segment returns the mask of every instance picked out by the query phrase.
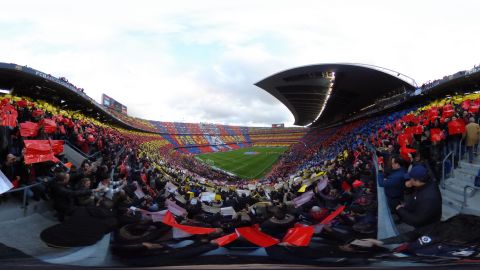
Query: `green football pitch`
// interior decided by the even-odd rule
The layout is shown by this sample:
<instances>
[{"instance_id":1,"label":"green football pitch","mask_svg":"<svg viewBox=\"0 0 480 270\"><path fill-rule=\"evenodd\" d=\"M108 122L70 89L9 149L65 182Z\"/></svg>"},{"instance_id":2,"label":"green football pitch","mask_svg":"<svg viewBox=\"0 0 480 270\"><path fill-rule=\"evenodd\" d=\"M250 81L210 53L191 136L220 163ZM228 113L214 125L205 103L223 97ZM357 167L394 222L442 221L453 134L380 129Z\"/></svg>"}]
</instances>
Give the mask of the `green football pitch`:
<instances>
[{"instance_id":1,"label":"green football pitch","mask_svg":"<svg viewBox=\"0 0 480 270\"><path fill-rule=\"evenodd\" d=\"M279 156L287 150L287 147L252 147L250 148L244 148L227 152L221 152L202 154L195 156L201 159L206 163L221 169L232 173L244 179L257 179L262 177L269 171L273 164L278 160Z\"/></svg>"}]
</instances>

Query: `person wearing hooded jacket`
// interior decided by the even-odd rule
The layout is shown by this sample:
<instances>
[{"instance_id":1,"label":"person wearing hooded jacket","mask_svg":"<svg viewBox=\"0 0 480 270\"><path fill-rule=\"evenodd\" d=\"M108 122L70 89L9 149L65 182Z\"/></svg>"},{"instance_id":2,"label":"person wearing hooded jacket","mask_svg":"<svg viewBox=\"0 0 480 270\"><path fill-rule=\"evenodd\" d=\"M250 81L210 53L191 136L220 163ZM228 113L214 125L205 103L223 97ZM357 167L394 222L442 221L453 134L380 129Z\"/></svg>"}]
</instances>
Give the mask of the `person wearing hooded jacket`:
<instances>
[{"instance_id":1,"label":"person wearing hooded jacket","mask_svg":"<svg viewBox=\"0 0 480 270\"><path fill-rule=\"evenodd\" d=\"M442 214L442 200L440 191L437 184L429 179L427 169L422 165L418 165L413 167L409 173L405 175L405 178L410 180L404 183L407 188L414 188L412 193L403 204L399 204L396 208L398 216L400 217L401 221L416 228L426 226L434 223L440 221Z\"/></svg>"}]
</instances>

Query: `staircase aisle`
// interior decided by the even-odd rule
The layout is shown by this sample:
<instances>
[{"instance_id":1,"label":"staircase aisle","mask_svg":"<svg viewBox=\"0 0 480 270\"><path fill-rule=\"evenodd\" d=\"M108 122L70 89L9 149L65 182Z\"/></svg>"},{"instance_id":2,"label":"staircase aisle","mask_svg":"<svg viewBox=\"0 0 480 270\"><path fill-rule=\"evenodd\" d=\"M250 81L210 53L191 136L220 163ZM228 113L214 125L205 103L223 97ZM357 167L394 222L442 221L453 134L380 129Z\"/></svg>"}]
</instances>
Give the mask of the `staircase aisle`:
<instances>
[{"instance_id":1,"label":"staircase aisle","mask_svg":"<svg viewBox=\"0 0 480 270\"><path fill-rule=\"evenodd\" d=\"M458 168L454 170L454 177L447 178L445 181L445 189L441 189L443 203L442 208L443 206L442 220L448 219L458 213L480 215L480 190L476 190L472 188L467 188L467 200L465 205L464 202L464 188L467 186L474 186L474 180L480 169L480 159L476 158L472 164L471 164L466 161L460 161Z\"/></svg>"}]
</instances>

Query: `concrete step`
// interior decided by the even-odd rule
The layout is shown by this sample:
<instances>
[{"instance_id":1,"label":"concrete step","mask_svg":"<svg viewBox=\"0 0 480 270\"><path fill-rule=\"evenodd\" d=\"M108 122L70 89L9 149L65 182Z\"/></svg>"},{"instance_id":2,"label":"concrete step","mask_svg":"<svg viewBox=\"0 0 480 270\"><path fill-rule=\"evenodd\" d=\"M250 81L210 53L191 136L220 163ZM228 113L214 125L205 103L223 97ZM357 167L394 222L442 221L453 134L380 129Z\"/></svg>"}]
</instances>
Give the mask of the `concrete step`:
<instances>
[{"instance_id":1,"label":"concrete step","mask_svg":"<svg viewBox=\"0 0 480 270\"><path fill-rule=\"evenodd\" d=\"M457 167L457 169L455 169L454 174L458 172L459 172L470 175L477 175L479 171L478 169L473 168L465 166L461 166L463 167Z\"/></svg>"},{"instance_id":2,"label":"concrete step","mask_svg":"<svg viewBox=\"0 0 480 270\"><path fill-rule=\"evenodd\" d=\"M466 177L463 175L462 174L459 178L459 174L457 174L456 177L446 179L446 183L448 182L452 182L460 186L473 185L474 183L474 178L472 177Z\"/></svg>"},{"instance_id":3,"label":"concrete step","mask_svg":"<svg viewBox=\"0 0 480 270\"><path fill-rule=\"evenodd\" d=\"M442 194L442 200L443 204L446 204L456 208L460 209L462 208L463 200L463 196L459 194L453 192L447 189L440 189Z\"/></svg>"},{"instance_id":4,"label":"concrete step","mask_svg":"<svg viewBox=\"0 0 480 270\"><path fill-rule=\"evenodd\" d=\"M464 192L464 187L467 185L469 185L469 183L466 183L459 179L453 178L449 178L445 183L445 188L459 195L463 196ZM475 191L473 188L467 188L467 195L468 197L472 197L474 195Z\"/></svg>"},{"instance_id":5,"label":"concrete step","mask_svg":"<svg viewBox=\"0 0 480 270\"><path fill-rule=\"evenodd\" d=\"M22 203L21 199L11 194L7 194L8 197L6 202L2 202L0 205L0 221L17 219L25 217L36 213L41 214L47 212L51 210L50 202L44 201L43 200L37 201L33 200L29 200L26 209L22 208Z\"/></svg>"},{"instance_id":6,"label":"concrete step","mask_svg":"<svg viewBox=\"0 0 480 270\"><path fill-rule=\"evenodd\" d=\"M476 175L471 175L473 174L466 173L462 171L456 170L455 173L455 178L459 180L463 181L467 183L474 183L474 178L475 180ZM452 178L449 178L446 180L450 179Z\"/></svg>"},{"instance_id":7,"label":"concrete step","mask_svg":"<svg viewBox=\"0 0 480 270\"><path fill-rule=\"evenodd\" d=\"M59 249L48 247L40 238L40 233L45 229L57 223L42 215L37 213L22 218L0 221L0 231L5 232L0 234L0 242L7 246L15 248L29 255L34 256L53 254L58 254Z\"/></svg>"},{"instance_id":8,"label":"concrete step","mask_svg":"<svg viewBox=\"0 0 480 270\"><path fill-rule=\"evenodd\" d=\"M464 198L460 195L447 189L441 189L443 205L447 205L457 209L461 209L461 213L479 215L480 217L480 191L475 192L474 196L467 198L467 204L463 205Z\"/></svg>"},{"instance_id":9,"label":"concrete step","mask_svg":"<svg viewBox=\"0 0 480 270\"><path fill-rule=\"evenodd\" d=\"M444 203L442 205L442 220L446 220L456 215L460 212L460 209L455 207L451 205Z\"/></svg>"},{"instance_id":10,"label":"concrete step","mask_svg":"<svg viewBox=\"0 0 480 270\"><path fill-rule=\"evenodd\" d=\"M480 164L472 163L470 163L466 161L460 161L459 163L459 167L471 170L476 170L477 173L480 169Z\"/></svg>"},{"instance_id":11,"label":"concrete step","mask_svg":"<svg viewBox=\"0 0 480 270\"><path fill-rule=\"evenodd\" d=\"M475 211L480 214L480 190L476 190L475 192L474 190L474 195L470 197L467 197L467 204L465 205L464 210L471 210ZM462 200L463 202L463 198L462 196Z\"/></svg>"}]
</instances>

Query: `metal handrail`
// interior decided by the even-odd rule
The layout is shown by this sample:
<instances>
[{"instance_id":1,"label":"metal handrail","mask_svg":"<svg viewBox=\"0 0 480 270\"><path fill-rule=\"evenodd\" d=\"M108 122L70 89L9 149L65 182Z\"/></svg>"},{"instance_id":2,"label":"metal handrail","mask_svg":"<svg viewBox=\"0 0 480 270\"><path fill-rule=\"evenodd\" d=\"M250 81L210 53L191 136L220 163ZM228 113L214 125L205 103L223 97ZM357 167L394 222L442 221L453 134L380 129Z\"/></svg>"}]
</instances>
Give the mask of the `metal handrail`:
<instances>
[{"instance_id":1,"label":"metal handrail","mask_svg":"<svg viewBox=\"0 0 480 270\"><path fill-rule=\"evenodd\" d=\"M467 203L467 189L470 188L474 189L475 190L480 190L480 187L467 185L464 188L463 196L464 198L463 203L461 208L463 209L464 208L467 206L468 206Z\"/></svg>"},{"instance_id":2,"label":"metal handrail","mask_svg":"<svg viewBox=\"0 0 480 270\"><path fill-rule=\"evenodd\" d=\"M37 183L22 187L9 190L1 194L13 193L21 191L23 191L22 202L21 209L23 209L23 213L25 217L27 210L27 196L28 190L30 190L32 188L44 184L41 182L39 182Z\"/></svg>"},{"instance_id":3,"label":"metal handrail","mask_svg":"<svg viewBox=\"0 0 480 270\"><path fill-rule=\"evenodd\" d=\"M451 171L450 171L452 176L454 176L453 171L454 163L454 155L453 151L450 151L444 158L442 162L442 172L441 185L442 189L445 189L445 161L451 156L452 158Z\"/></svg>"},{"instance_id":4,"label":"metal handrail","mask_svg":"<svg viewBox=\"0 0 480 270\"><path fill-rule=\"evenodd\" d=\"M13 193L24 190L29 189L36 186L43 184L42 182L37 182L39 183L35 183L27 186L18 187L20 188L11 189L1 194Z\"/></svg>"}]
</instances>

